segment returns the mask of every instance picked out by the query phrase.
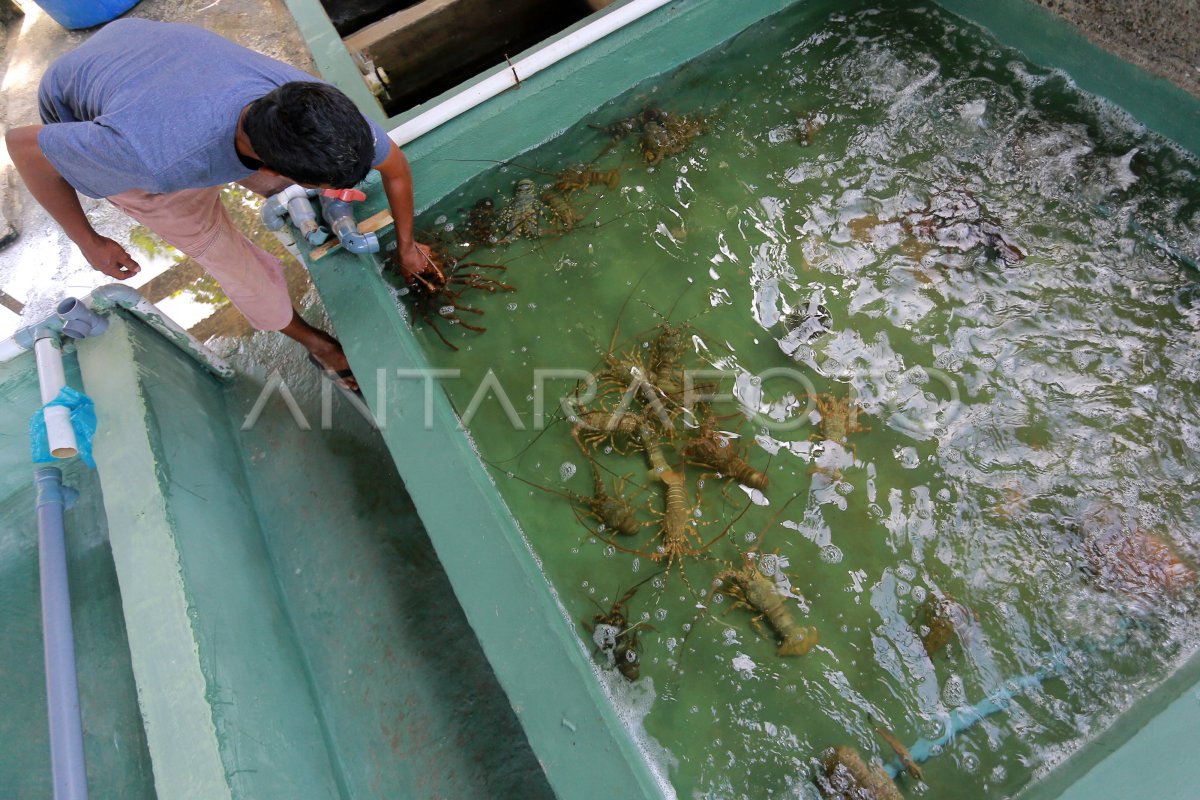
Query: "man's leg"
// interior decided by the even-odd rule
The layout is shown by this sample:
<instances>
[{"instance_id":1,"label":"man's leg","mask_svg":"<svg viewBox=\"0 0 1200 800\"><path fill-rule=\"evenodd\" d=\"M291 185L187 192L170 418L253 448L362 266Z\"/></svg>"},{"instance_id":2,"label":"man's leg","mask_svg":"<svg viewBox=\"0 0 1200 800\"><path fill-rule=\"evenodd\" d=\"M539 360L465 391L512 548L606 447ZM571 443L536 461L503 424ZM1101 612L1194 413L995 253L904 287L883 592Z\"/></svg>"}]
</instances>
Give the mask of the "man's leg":
<instances>
[{"instance_id":1,"label":"man's leg","mask_svg":"<svg viewBox=\"0 0 1200 800\"><path fill-rule=\"evenodd\" d=\"M256 329L277 330L302 344L325 369L339 371L350 367L340 345L332 336L304 322L295 310L288 295L282 265L278 259L250 242L235 226L220 201L220 189L211 188L180 191L168 194L151 194L135 190L108 198L112 203L205 268L218 282L227 296ZM350 377L344 381L348 388L358 388Z\"/></svg>"}]
</instances>

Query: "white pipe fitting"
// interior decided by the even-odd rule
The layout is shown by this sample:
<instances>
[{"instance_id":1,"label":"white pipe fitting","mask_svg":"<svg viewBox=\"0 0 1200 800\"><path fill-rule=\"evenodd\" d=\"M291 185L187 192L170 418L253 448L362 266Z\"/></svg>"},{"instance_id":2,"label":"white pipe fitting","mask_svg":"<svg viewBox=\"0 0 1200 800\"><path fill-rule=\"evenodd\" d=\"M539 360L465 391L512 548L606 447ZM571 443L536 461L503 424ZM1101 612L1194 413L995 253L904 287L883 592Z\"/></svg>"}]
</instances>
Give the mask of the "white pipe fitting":
<instances>
[{"instance_id":1,"label":"white pipe fitting","mask_svg":"<svg viewBox=\"0 0 1200 800\"><path fill-rule=\"evenodd\" d=\"M47 337L36 340L34 348L43 406L55 399L66 384L65 375L59 342L54 338ZM71 410L63 406L52 406L43 410L50 452L55 458L70 458L78 454L78 444L70 418Z\"/></svg>"}]
</instances>

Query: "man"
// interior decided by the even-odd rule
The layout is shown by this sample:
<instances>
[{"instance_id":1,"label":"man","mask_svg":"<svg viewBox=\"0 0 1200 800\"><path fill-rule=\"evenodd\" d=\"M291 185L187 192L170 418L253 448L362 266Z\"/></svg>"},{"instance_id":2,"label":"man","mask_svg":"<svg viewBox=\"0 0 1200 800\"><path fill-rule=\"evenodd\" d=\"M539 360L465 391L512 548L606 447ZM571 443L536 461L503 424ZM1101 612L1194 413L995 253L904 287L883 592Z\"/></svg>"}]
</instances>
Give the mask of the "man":
<instances>
[{"instance_id":1,"label":"man","mask_svg":"<svg viewBox=\"0 0 1200 800\"><path fill-rule=\"evenodd\" d=\"M290 303L280 262L237 232L219 200L219 186L235 181L266 197L290 183L323 188L352 188L374 167L379 170L396 226L400 268L410 277L436 268L412 236L413 195L408 161L379 125L365 118L343 93L295 68L246 49L197 27L127 18L110 24L49 67L38 90L42 124L12 129L5 138L13 162L34 198L56 219L94 269L121 281L139 273L140 266L119 243L97 234L85 216L76 193L105 198L197 262L218 280L228 297L257 329L279 330L304 346L318 367L338 376L345 388L358 389L340 345L332 336L305 323Z\"/></svg>"}]
</instances>

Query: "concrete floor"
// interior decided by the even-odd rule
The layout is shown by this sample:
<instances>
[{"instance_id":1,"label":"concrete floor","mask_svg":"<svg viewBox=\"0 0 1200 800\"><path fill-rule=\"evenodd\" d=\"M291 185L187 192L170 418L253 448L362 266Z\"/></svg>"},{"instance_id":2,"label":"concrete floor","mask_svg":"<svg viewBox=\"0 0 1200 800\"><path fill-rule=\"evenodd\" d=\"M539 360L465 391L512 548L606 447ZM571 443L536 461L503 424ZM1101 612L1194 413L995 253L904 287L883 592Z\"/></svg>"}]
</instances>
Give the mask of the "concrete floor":
<instances>
[{"instance_id":1,"label":"concrete floor","mask_svg":"<svg viewBox=\"0 0 1200 800\"><path fill-rule=\"evenodd\" d=\"M1195 0L1032 0L1068 21L1095 43L1149 72L1165 78L1191 94L1200 97L1200 4Z\"/></svg>"},{"instance_id":2,"label":"concrete floor","mask_svg":"<svg viewBox=\"0 0 1200 800\"><path fill-rule=\"evenodd\" d=\"M4 149L0 147L0 240L7 221L19 231L18 239L0 251L0 331L0 338L8 338L21 324L22 319L32 321L45 315L66 294L81 295L112 280L90 268L74 245L23 188ZM282 0L142 0L127 16L200 25L250 48L309 71L314 71L307 47ZM56 58L83 43L93 31L68 31L28 1L25 15L7 24L7 36L0 34L0 130L39 123L36 100L37 85L46 67ZM81 198L85 211L97 231L129 247L130 220L104 201ZM188 327L213 309L189 302L184 297L163 304L166 311ZM143 267L142 273L129 281L140 288L175 264L170 258L147 261L131 250ZM224 330L241 336L250 333L235 313L223 315L226 325L207 328L209 334ZM301 296L306 286L300 285L293 288Z\"/></svg>"}]
</instances>

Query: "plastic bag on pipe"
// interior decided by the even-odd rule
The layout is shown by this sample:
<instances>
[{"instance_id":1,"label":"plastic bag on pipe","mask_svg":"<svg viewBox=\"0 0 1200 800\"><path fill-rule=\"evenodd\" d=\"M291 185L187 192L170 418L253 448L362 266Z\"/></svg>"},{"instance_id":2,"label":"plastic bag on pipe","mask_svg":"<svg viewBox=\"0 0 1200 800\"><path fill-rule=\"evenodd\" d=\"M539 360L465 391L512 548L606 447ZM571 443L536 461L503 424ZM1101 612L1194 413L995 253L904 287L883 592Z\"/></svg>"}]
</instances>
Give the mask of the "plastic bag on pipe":
<instances>
[{"instance_id":1,"label":"plastic bag on pipe","mask_svg":"<svg viewBox=\"0 0 1200 800\"><path fill-rule=\"evenodd\" d=\"M62 406L70 409L70 419L76 436L80 459L90 468L96 467L92 454L92 440L96 430L97 422L93 401L86 395L68 386L64 386L55 398L33 414L30 421L29 429L32 459L34 463L50 463L58 460L50 452L48 437L44 415L44 409L54 406Z\"/></svg>"}]
</instances>

